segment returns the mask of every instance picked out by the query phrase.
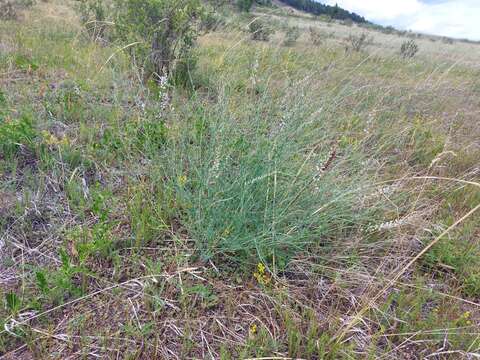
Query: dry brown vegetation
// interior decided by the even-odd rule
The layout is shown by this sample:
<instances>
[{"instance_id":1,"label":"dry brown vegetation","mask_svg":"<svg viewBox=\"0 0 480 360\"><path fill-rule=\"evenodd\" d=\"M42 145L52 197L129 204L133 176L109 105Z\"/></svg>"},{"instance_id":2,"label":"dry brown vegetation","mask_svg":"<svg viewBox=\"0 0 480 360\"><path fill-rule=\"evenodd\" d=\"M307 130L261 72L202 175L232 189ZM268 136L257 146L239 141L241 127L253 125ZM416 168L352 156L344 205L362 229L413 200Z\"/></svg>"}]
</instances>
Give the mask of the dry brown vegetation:
<instances>
[{"instance_id":1,"label":"dry brown vegetation","mask_svg":"<svg viewBox=\"0 0 480 360\"><path fill-rule=\"evenodd\" d=\"M269 41L253 41L247 29L251 19L223 9L224 23L217 31L201 37L195 50L198 62L187 87L144 82L119 42L95 41L83 29L72 2L50 0L25 10L21 18L0 23L0 310L0 359L389 359L472 359L480 357L480 185L479 66L476 60L480 46L459 42L448 44L416 38L420 51L412 60L400 56L401 37L298 16L288 17L289 26L300 28L301 37L284 47L284 16L270 9L258 8L256 14L277 30ZM364 32L374 40L358 52L344 52L347 36ZM310 26L323 40L312 44Z\"/></svg>"}]
</instances>

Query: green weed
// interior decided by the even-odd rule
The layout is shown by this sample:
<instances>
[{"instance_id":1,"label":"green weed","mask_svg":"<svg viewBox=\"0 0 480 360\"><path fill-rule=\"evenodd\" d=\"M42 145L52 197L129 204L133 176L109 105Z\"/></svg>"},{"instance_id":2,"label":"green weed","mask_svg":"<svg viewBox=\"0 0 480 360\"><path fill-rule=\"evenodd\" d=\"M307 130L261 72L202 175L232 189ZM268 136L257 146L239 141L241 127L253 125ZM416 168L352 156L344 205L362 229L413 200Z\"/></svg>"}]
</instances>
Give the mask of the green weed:
<instances>
[{"instance_id":1,"label":"green weed","mask_svg":"<svg viewBox=\"0 0 480 360\"><path fill-rule=\"evenodd\" d=\"M33 152L35 151L35 142L38 135L33 125L33 121L29 115L23 115L21 118L15 119L8 117L0 118L0 146L1 156L7 159L11 159L22 149Z\"/></svg>"}]
</instances>

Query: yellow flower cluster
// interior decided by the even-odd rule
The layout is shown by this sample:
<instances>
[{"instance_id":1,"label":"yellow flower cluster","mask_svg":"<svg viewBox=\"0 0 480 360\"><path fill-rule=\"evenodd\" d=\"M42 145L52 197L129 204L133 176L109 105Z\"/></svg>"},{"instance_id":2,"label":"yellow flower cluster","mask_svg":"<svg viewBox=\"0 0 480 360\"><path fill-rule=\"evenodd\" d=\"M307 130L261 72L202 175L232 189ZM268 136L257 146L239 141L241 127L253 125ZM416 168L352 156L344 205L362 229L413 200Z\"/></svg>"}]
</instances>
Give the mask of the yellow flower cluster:
<instances>
[{"instance_id":1,"label":"yellow flower cluster","mask_svg":"<svg viewBox=\"0 0 480 360\"><path fill-rule=\"evenodd\" d=\"M254 323L250 326L249 331L249 337L252 338L254 337L257 332L257 325Z\"/></svg>"},{"instance_id":2,"label":"yellow flower cluster","mask_svg":"<svg viewBox=\"0 0 480 360\"><path fill-rule=\"evenodd\" d=\"M44 140L45 143L50 146L61 146L61 145L65 146L69 144L69 140L66 136L61 139L58 138L54 135L49 132L44 130L43 132L42 130L42 136Z\"/></svg>"},{"instance_id":3,"label":"yellow flower cluster","mask_svg":"<svg viewBox=\"0 0 480 360\"><path fill-rule=\"evenodd\" d=\"M222 232L222 236L224 237L228 237L231 233L231 229L232 228L228 227Z\"/></svg>"},{"instance_id":4,"label":"yellow flower cluster","mask_svg":"<svg viewBox=\"0 0 480 360\"><path fill-rule=\"evenodd\" d=\"M179 175L177 180L180 186L184 186L185 185L187 181L187 177L185 175L181 175L180 177Z\"/></svg>"},{"instance_id":5,"label":"yellow flower cluster","mask_svg":"<svg viewBox=\"0 0 480 360\"><path fill-rule=\"evenodd\" d=\"M264 285L265 285L269 284L271 279L266 272L266 268L264 264L262 263L258 263L257 266L257 270L253 275L259 284Z\"/></svg>"},{"instance_id":6,"label":"yellow flower cluster","mask_svg":"<svg viewBox=\"0 0 480 360\"><path fill-rule=\"evenodd\" d=\"M466 320L466 324L469 325L473 324L472 323L472 321L470 319L471 314L470 311L465 311L467 312L464 312L461 318L462 320Z\"/></svg>"}]
</instances>

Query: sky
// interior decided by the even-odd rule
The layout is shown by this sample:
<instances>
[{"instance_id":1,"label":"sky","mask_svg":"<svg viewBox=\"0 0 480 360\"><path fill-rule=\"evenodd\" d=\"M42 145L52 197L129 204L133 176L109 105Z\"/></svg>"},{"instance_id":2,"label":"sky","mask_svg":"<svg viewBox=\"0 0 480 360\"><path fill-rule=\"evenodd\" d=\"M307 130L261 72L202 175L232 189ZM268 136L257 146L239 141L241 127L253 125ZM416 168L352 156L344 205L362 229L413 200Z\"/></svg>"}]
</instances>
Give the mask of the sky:
<instances>
[{"instance_id":1,"label":"sky","mask_svg":"<svg viewBox=\"0 0 480 360\"><path fill-rule=\"evenodd\" d=\"M458 38L467 38L473 40L480 40L480 0L328 0L326 1L319 1L332 5L338 4L341 7L347 10L355 12L363 16L368 20L385 26L390 25L400 29L409 29L418 32Z\"/></svg>"}]
</instances>

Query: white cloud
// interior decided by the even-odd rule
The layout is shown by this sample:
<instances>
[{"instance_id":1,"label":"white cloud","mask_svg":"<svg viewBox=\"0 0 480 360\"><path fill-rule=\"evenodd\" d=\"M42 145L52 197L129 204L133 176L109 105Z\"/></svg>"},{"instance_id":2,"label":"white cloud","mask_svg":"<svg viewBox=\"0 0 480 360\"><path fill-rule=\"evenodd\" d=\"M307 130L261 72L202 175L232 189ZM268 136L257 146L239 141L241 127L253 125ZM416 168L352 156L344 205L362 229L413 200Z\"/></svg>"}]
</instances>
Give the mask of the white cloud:
<instances>
[{"instance_id":1,"label":"white cloud","mask_svg":"<svg viewBox=\"0 0 480 360\"><path fill-rule=\"evenodd\" d=\"M459 38L469 38L475 40L480 40L480 0L445 0L434 4L432 0L428 4L419 0L329 0L325 2L332 5L336 3L340 6L348 10L353 11L365 17L369 20L385 25L392 25L401 29L410 29L415 31Z\"/></svg>"},{"instance_id":2,"label":"white cloud","mask_svg":"<svg viewBox=\"0 0 480 360\"><path fill-rule=\"evenodd\" d=\"M412 15L422 7L418 0L407 0L397 1L393 0L391 1L385 0L330 0L326 2L334 6L336 2L340 6L350 11L353 11L362 15L367 16L371 19L380 20L392 20L400 16Z\"/></svg>"}]
</instances>

